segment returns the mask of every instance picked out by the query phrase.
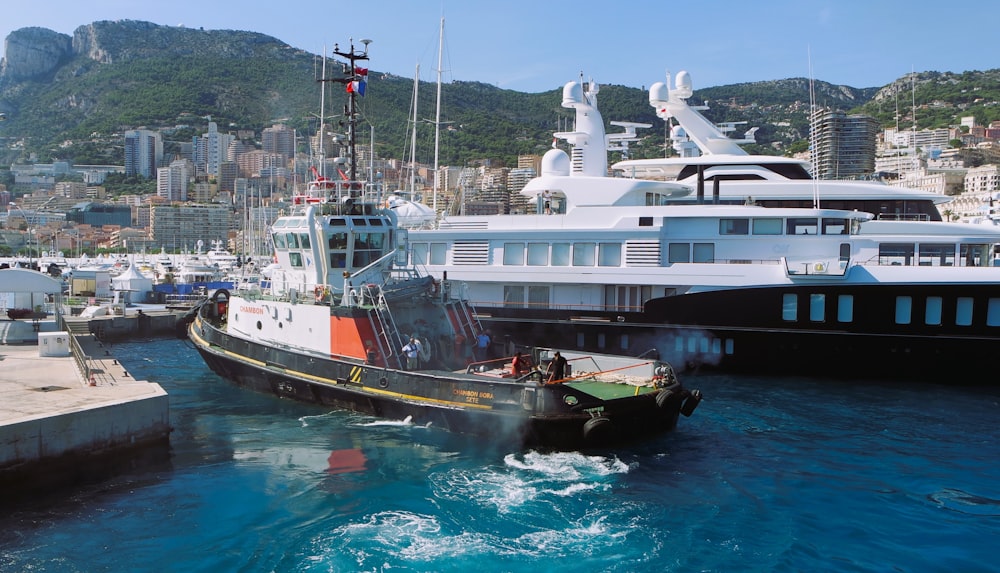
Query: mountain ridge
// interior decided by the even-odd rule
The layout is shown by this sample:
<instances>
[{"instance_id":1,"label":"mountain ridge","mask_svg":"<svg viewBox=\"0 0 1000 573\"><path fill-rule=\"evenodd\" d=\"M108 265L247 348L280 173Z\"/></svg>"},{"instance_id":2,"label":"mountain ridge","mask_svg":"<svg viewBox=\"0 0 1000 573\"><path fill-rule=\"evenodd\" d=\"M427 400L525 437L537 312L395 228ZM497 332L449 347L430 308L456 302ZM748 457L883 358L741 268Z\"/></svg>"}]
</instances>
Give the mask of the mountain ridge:
<instances>
[{"instance_id":1,"label":"mountain ridge","mask_svg":"<svg viewBox=\"0 0 1000 573\"><path fill-rule=\"evenodd\" d=\"M172 27L134 20L104 21L79 26L71 36L36 27L19 29L8 35L6 56L0 63L0 111L7 114L0 138L22 142L17 148L0 150L0 165L34 154L42 161L58 159L79 163L120 163L121 132L133 128L168 129L179 134L177 142L204 131L209 115L224 130L251 129L257 132L279 120L304 133L314 133L318 124L320 57L258 32ZM519 154L543 153L551 141L551 134L572 117L572 112L561 107L561 90L527 94L473 81L455 81L442 85L441 164L458 165L484 158L511 164ZM818 104L849 110L873 110L885 122L884 102L900 93L907 76L884 87L856 88L800 78L745 83L697 89L691 101L709 100L712 108L704 113L714 121L745 121L759 128L757 151L774 153L807 136L810 82ZM379 156L401 158L407 145L407 126L411 123L412 79L377 71L373 62L367 96L359 99L359 139L373 128ZM655 127L642 133L643 140L630 148L633 157L663 155L664 130L641 89L627 86L601 85L601 109L605 119L651 123ZM989 79L988 99L1000 98L1000 71L957 74L928 72L917 90ZM432 126L418 129L418 161L429 163L433 140ZM345 91L330 89L327 118L343 109ZM434 117L434 98L422 98L416 117ZM966 101L952 93L951 105L966 112ZM433 93L434 86L421 86L421 93ZM984 120L991 118L994 110L980 113Z\"/></svg>"}]
</instances>

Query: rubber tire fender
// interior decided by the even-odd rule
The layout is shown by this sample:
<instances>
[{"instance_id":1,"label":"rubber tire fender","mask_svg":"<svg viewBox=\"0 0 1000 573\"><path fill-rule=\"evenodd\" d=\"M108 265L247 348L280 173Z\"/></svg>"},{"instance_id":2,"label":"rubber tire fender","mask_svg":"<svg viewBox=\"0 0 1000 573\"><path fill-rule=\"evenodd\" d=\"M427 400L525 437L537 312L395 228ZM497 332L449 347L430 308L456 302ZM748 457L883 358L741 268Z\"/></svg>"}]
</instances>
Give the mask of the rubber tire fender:
<instances>
[{"instance_id":1,"label":"rubber tire fender","mask_svg":"<svg viewBox=\"0 0 1000 573\"><path fill-rule=\"evenodd\" d=\"M680 413L686 417L690 417L700 403L703 397L702 392L696 388L695 390L691 391L689 396L685 398L680 410Z\"/></svg>"},{"instance_id":2,"label":"rubber tire fender","mask_svg":"<svg viewBox=\"0 0 1000 573\"><path fill-rule=\"evenodd\" d=\"M614 432L614 425L611 419L605 416L599 416L590 419L583 425L583 435L586 442L593 443L599 443L609 438Z\"/></svg>"}]
</instances>

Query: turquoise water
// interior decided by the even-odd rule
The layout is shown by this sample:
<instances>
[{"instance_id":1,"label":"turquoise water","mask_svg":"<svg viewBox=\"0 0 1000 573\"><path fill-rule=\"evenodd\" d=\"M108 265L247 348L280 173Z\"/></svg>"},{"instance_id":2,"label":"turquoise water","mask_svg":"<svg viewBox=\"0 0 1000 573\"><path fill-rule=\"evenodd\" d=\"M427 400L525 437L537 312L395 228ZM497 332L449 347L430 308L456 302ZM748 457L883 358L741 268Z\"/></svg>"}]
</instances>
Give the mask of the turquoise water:
<instances>
[{"instance_id":1,"label":"turquoise water","mask_svg":"<svg viewBox=\"0 0 1000 573\"><path fill-rule=\"evenodd\" d=\"M702 389L706 398L691 418L682 418L677 432L616 451L553 453L511 449L442 431L300 404L236 389L214 376L181 340L116 345L114 352L136 378L158 382L170 393L173 430L169 460L16 505L0 513L0 571L60 572L529 571L999 571L993 546L1000 537L1000 390L833 382L803 378L774 379L707 375L683 377L687 387Z\"/></svg>"}]
</instances>

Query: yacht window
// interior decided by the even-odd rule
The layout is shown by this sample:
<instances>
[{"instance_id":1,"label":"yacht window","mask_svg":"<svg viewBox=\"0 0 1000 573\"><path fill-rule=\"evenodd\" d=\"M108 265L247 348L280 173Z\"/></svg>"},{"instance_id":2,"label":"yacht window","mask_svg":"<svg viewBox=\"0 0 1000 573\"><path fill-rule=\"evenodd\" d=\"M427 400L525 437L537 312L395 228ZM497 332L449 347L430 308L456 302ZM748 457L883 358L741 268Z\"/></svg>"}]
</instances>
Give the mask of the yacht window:
<instances>
[{"instance_id":1,"label":"yacht window","mask_svg":"<svg viewBox=\"0 0 1000 573\"><path fill-rule=\"evenodd\" d=\"M925 316L925 324L930 325L942 325L942 298L938 296L929 296L926 301Z\"/></svg>"},{"instance_id":2,"label":"yacht window","mask_svg":"<svg viewBox=\"0 0 1000 573\"><path fill-rule=\"evenodd\" d=\"M972 324L973 310L974 306L972 297L959 297L956 302L956 317L955 324L961 326L969 326Z\"/></svg>"},{"instance_id":3,"label":"yacht window","mask_svg":"<svg viewBox=\"0 0 1000 573\"><path fill-rule=\"evenodd\" d=\"M386 235L382 233L376 232L371 233L367 233L367 243L369 248L374 249L381 251L385 245L385 241Z\"/></svg>"},{"instance_id":4,"label":"yacht window","mask_svg":"<svg viewBox=\"0 0 1000 573\"><path fill-rule=\"evenodd\" d=\"M778 218L755 218L753 221L753 235L782 235L782 219Z\"/></svg>"},{"instance_id":5,"label":"yacht window","mask_svg":"<svg viewBox=\"0 0 1000 573\"><path fill-rule=\"evenodd\" d=\"M528 243L527 248L527 266L548 266L549 248L548 243Z\"/></svg>"},{"instance_id":6,"label":"yacht window","mask_svg":"<svg viewBox=\"0 0 1000 573\"><path fill-rule=\"evenodd\" d=\"M649 227L653 226L653 217L640 217L639 220L639 226L642 227Z\"/></svg>"},{"instance_id":7,"label":"yacht window","mask_svg":"<svg viewBox=\"0 0 1000 573\"><path fill-rule=\"evenodd\" d=\"M782 318L783 320L792 322L797 321L797 308L798 298L796 294L791 293L787 293L782 295Z\"/></svg>"},{"instance_id":8,"label":"yacht window","mask_svg":"<svg viewBox=\"0 0 1000 573\"><path fill-rule=\"evenodd\" d=\"M427 264L428 256L428 243L411 243L411 264L416 265L423 265Z\"/></svg>"},{"instance_id":9,"label":"yacht window","mask_svg":"<svg viewBox=\"0 0 1000 573\"><path fill-rule=\"evenodd\" d=\"M342 218L331 218L329 222L330 226L346 226L346 220Z\"/></svg>"},{"instance_id":10,"label":"yacht window","mask_svg":"<svg viewBox=\"0 0 1000 573\"><path fill-rule=\"evenodd\" d=\"M987 266L990 259L989 253L992 251L990 245L982 245L962 244L960 247L960 257L964 262L964 266Z\"/></svg>"},{"instance_id":11,"label":"yacht window","mask_svg":"<svg viewBox=\"0 0 1000 573\"><path fill-rule=\"evenodd\" d=\"M528 304L530 308L537 309L544 309L549 307L550 299L550 286L528 286Z\"/></svg>"},{"instance_id":12,"label":"yacht window","mask_svg":"<svg viewBox=\"0 0 1000 573\"><path fill-rule=\"evenodd\" d=\"M285 236L288 248L299 248L300 246L298 242L298 237L297 233L286 233Z\"/></svg>"},{"instance_id":13,"label":"yacht window","mask_svg":"<svg viewBox=\"0 0 1000 573\"><path fill-rule=\"evenodd\" d=\"M338 269L346 268L346 252L336 252L330 254L330 264L331 268Z\"/></svg>"},{"instance_id":14,"label":"yacht window","mask_svg":"<svg viewBox=\"0 0 1000 573\"><path fill-rule=\"evenodd\" d=\"M714 251L715 245L712 243L695 243L693 246L693 262L698 263L715 263Z\"/></svg>"},{"instance_id":15,"label":"yacht window","mask_svg":"<svg viewBox=\"0 0 1000 573\"><path fill-rule=\"evenodd\" d=\"M853 313L854 307L853 302L853 295L838 295L837 319L839 323L848 323L853 322Z\"/></svg>"},{"instance_id":16,"label":"yacht window","mask_svg":"<svg viewBox=\"0 0 1000 573\"><path fill-rule=\"evenodd\" d=\"M275 233L273 236L275 247L278 249L283 250L287 249L287 242L284 233Z\"/></svg>"},{"instance_id":17,"label":"yacht window","mask_svg":"<svg viewBox=\"0 0 1000 573\"><path fill-rule=\"evenodd\" d=\"M792 235L801 235L808 234L815 235L818 231L818 222L816 218L799 218L793 217L788 219L787 220L787 234Z\"/></svg>"},{"instance_id":18,"label":"yacht window","mask_svg":"<svg viewBox=\"0 0 1000 573\"><path fill-rule=\"evenodd\" d=\"M503 265L508 266L519 266L524 265L524 253L525 247L524 243L504 243Z\"/></svg>"},{"instance_id":19,"label":"yacht window","mask_svg":"<svg viewBox=\"0 0 1000 573\"><path fill-rule=\"evenodd\" d=\"M289 252L289 257L290 263L292 267L302 267L302 256L300 252L291 251L293 252Z\"/></svg>"},{"instance_id":20,"label":"yacht window","mask_svg":"<svg viewBox=\"0 0 1000 573\"><path fill-rule=\"evenodd\" d=\"M504 286L504 306L510 308L523 308L525 299L525 290L524 286L517 285L515 286Z\"/></svg>"},{"instance_id":21,"label":"yacht window","mask_svg":"<svg viewBox=\"0 0 1000 573\"><path fill-rule=\"evenodd\" d=\"M841 218L822 218L822 231L824 235L833 235L848 234L849 230L849 220Z\"/></svg>"},{"instance_id":22,"label":"yacht window","mask_svg":"<svg viewBox=\"0 0 1000 573\"><path fill-rule=\"evenodd\" d=\"M720 235L745 235L749 234L749 219L734 219L724 218L720 220Z\"/></svg>"},{"instance_id":23,"label":"yacht window","mask_svg":"<svg viewBox=\"0 0 1000 573\"><path fill-rule=\"evenodd\" d=\"M956 248L954 244L937 244L921 243L918 245L919 253L918 264L921 266L954 266L956 253Z\"/></svg>"},{"instance_id":24,"label":"yacht window","mask_svg":"<svg viewBox=\"0 0 1000 573\"><path fill-rule=\"evenodd\" d=\"M584 243L573 243L573 266L586 266L591 267L595 266L596 243L582 242Z\"/></svg>"},{"instance_id":25,"label":"yacht window","mask_svg":"<svg viewBox=\"0 0 1000 573\"><path fill-rule=\"evenodd\" d=\"M447 243L430 243L430 264L435 265L444 265L447 261Z\"/></svg>"},{"instance_id":26,"label":"yacht window","mask_svg":"<svg viewBox=\"0 0 1000 573\"><path fill-rule=\"evenodd\" d=\"M850 260L851 249L851 245L848 243L842 243L840 246L840 255L839 259L842 263Z\"/></svg>"},{"instance_id":27,"label":"yacht window","mask_svg":"<svg viewBox=\"0 0 1000 573\"><path fill-rule=\"evenodd\" d=\"M569 266L570 262L570 243L552 243L551 261L552 266Z\"/></svg>"},{"instance_id":28,"label":"yacht window","mask_svg":"<svg viewBox=\"0 0 1000 573\"><path fill-rule=\"evenodd\" d=\"M820 293L810 295L810 321L815 322L825 322L825 295Z\"/></svg>"},{"instance_id":29,"label":"yacht window","mask_svg":"<svg viewBox=\"0 0 1000 573\"><path fill-rule=\"evenodd\" d=\"M881 243L879 246L879 265L902 265L907 266L911 265L915 250L913 243Z\"/></svg>"},{"instance_id":30,"label":"yacht window","mask_svg":"<svg viewBox=\"0 0 1000 573\"><path fill-rule=\"evenodd\" d=\"M690 262L690 245L687 243L670 243L668 246L668 263L686 263Z\"/></svg>"},{"instance_id":31,"label":"yacht window","mask_svg":"<svg viewBox=\"0 0 1000 573\"><path fill-rule=\"evenodd\" d=\"M996 326L1000 326L1000 299L996 298L989 298L987 305L987 326L995 327Z\"/></svg>"},{"instance_id":32,"label":"yacht window","mask_svg":"<svg viewBox=\"0 0 1000 573\"><path fill-rule=\"evenodd\" d=\"M311 248L310 245L310 241L308 233L299 233L298 236L300 244L302 249L307 249Z\"/></svg>"},{"instance_id":33,"label":"yacht window","mask_svg":"<svg viewBox=\"0 0 1000 573\"><path fill-rule=\"evenodd\" d=\"M384 225L384 221L382 219L374 218L369 221L370 226L382 226Z\"/></svg>"},{"instance_id":34,"label":"yacht window","mask_svg":"<svg viewBox=\"0 0 1000 573\"><path fill-rule=\"evenodd\" d=\"M598 247L598 266L607 267L617 267L621 266L621 243L600 243Z\"/></svg>"},{"instance_id":35,"label":"yacht window","mask_svg":"<svg viewBox=\"0 0 1000 573\"><path fill-rule=\"evenodd\" d=\"M354 226L367 226L368 222L367 220L368 219L355 217L351 219L352 222Z\"/></svg>"},{"instance_id":36,"label":"yacht window","mask_svg":"<svg viewBox=\"0 0 1000 573\"><path fill-rule=\"evenodd\" d=\"M912 298L909 296L898 296L896 299L895 320L896 324L910 324L912 320Z\"/></svg>"}]
</instances>

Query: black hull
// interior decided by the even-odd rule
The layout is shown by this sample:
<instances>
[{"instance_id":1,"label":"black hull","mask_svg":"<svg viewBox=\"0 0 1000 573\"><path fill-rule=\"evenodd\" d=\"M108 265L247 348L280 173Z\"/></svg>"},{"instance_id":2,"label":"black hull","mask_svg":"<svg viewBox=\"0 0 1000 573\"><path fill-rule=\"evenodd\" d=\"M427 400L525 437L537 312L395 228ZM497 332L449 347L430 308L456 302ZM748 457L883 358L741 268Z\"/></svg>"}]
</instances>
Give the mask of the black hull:
<instances>
[{"instance_id":1,"label":"black hull","mask_svg":"<svg viewBox=\"0 0 1000 573\"><path fill-rule=\"evenodd\" d=\"M190 338L211 370L239 387L276 396L348 410L388 419L411 419L412 423L462 433L488 437L494 443L564 449L603 446L651 437L675 429L683 404L683 400L656 400L662 391L617 400L599 401L564 384L542 386L448 371L402 371L329 358L305 355L231 337L201 318L191 323ZM575 394L576 401L565 399L568 394Z\"/></svg>"},{"instance_id":2,"label":"black hull","mask_svg":"<svg viewBox=\"0 0 1000 573\"><path fill-rule=\"evenodd\" d=\"M1000 348L1000 316L989 315L991 305L997 308L1000 289L994 284L956 286L912 285L902 287L872 286L834 286L740 289L653 299L647 303L643 312L624 313L608 312L550 311L480 308L480 320L501 340L507 338L519 344L542 343L592 352L615 352L634 356L652 352L681 371L704 369L738 373L795 375L855 379L912 380L961 385L994 385L998 380L989 374L996 366L995 354ZM905 295L912 302L911 321L902 325L897 318L897 298ZM785 295L798 294L797 321L783 319ZM851 321L840 321L837 306L842 295L851 295L853 309ZM810 296L823 295L825 305L820 313L810 316ZM927 325L927 302L940 307L940 318ZM958 324L959 296L971 311L964 324Z\"/></svg>"}]
</instances>

